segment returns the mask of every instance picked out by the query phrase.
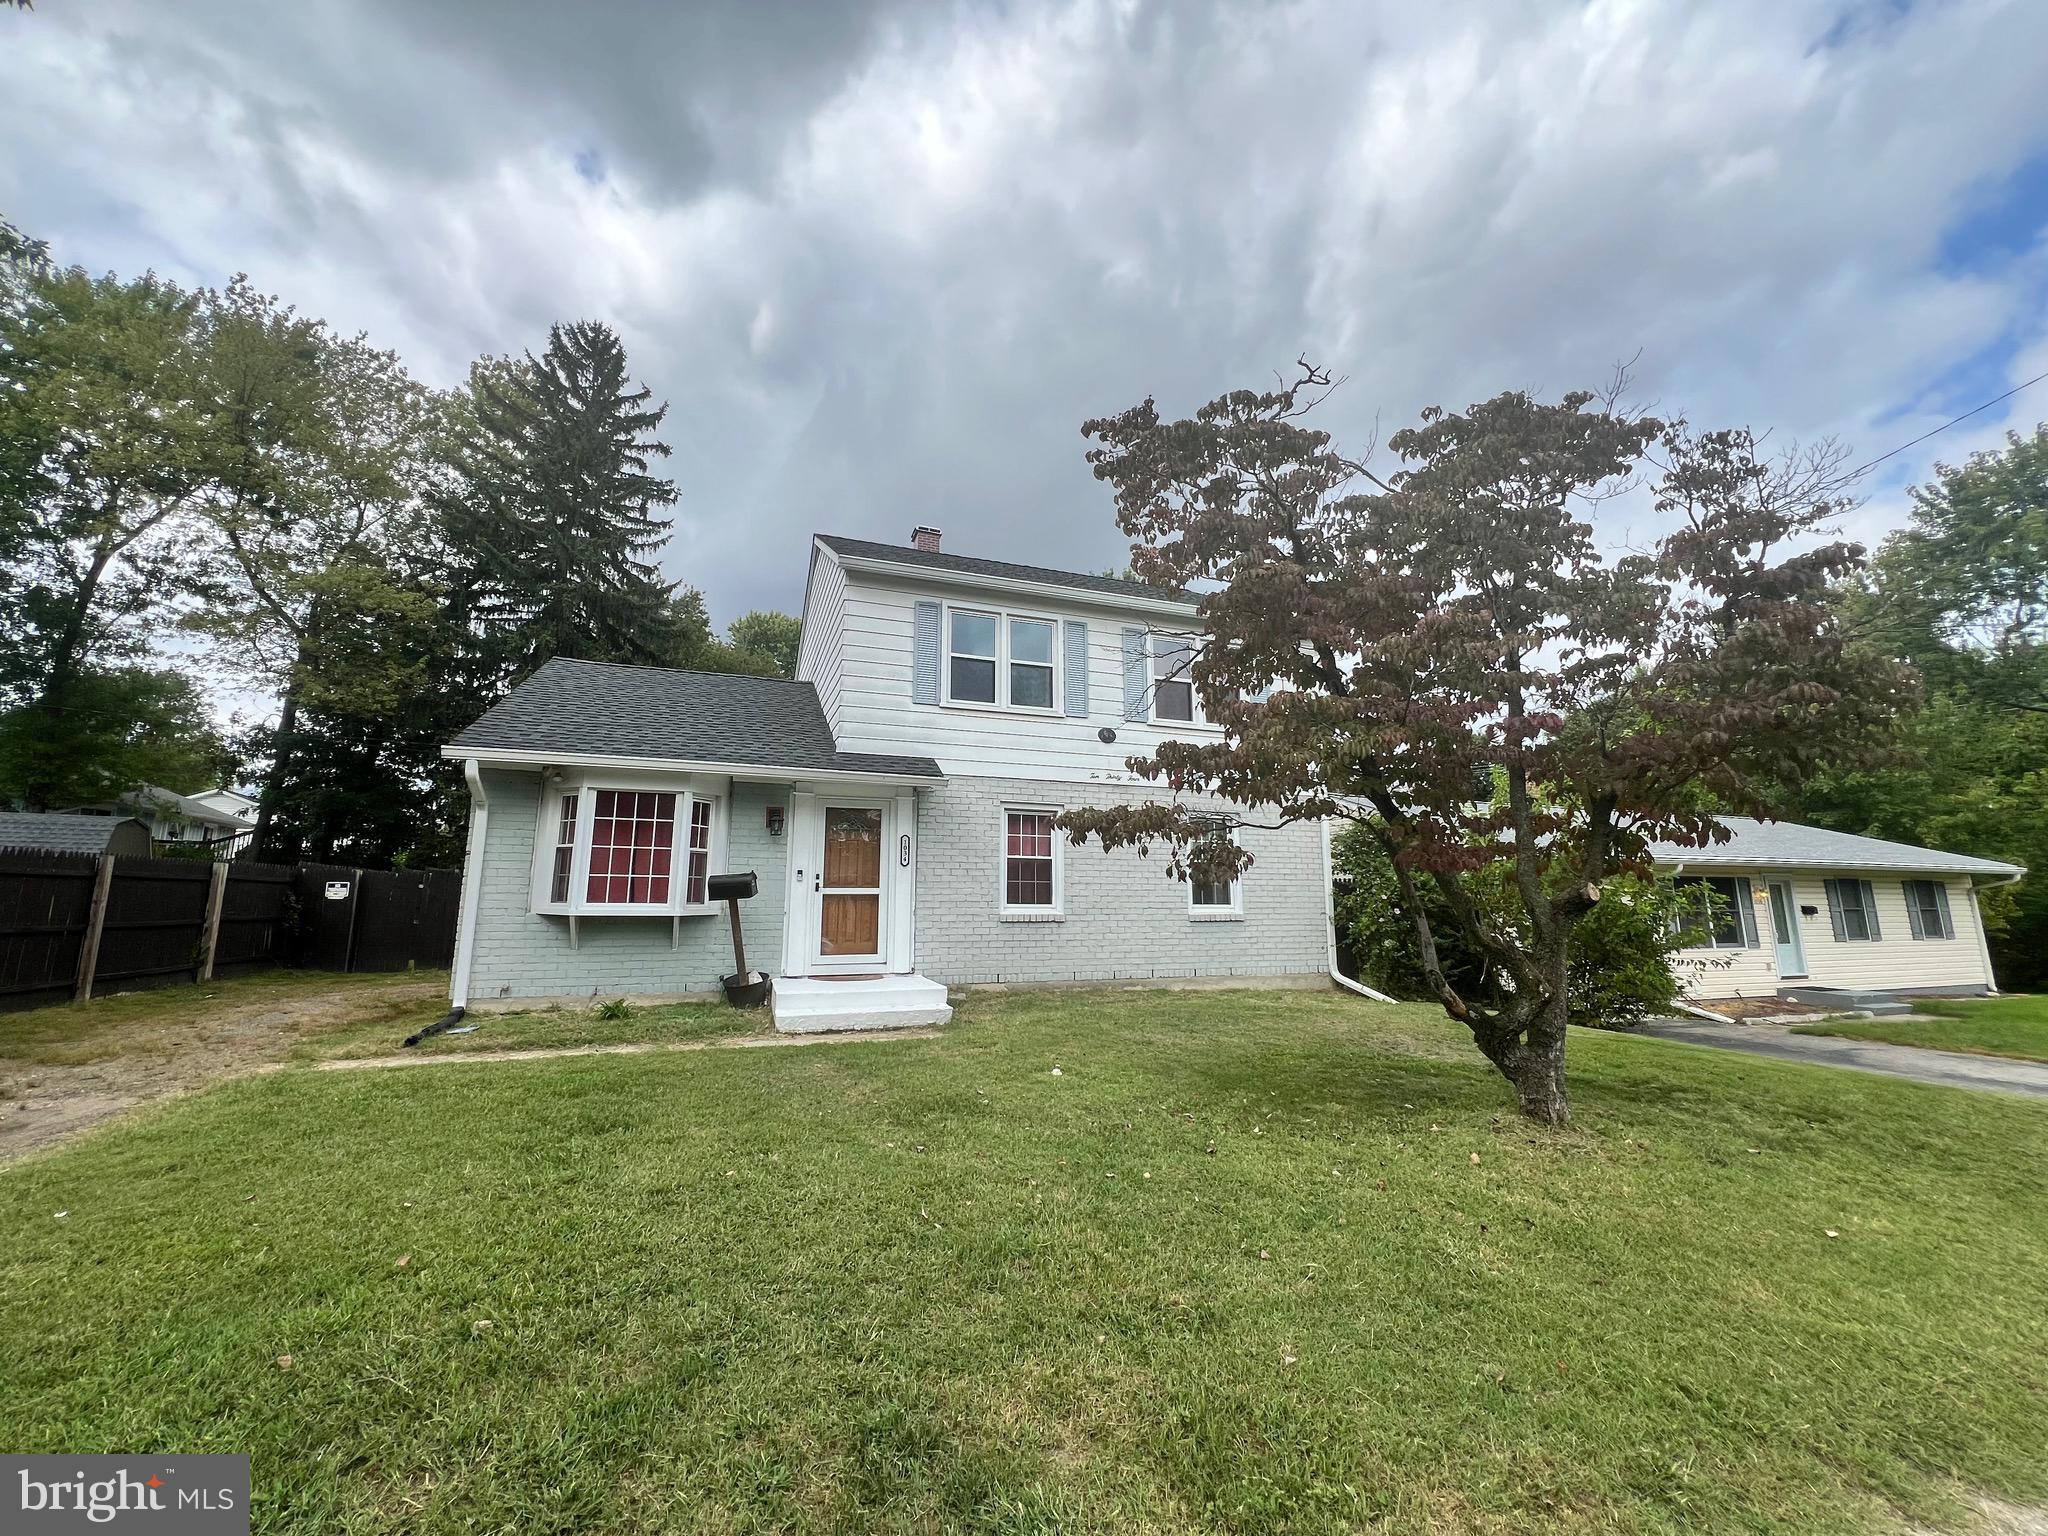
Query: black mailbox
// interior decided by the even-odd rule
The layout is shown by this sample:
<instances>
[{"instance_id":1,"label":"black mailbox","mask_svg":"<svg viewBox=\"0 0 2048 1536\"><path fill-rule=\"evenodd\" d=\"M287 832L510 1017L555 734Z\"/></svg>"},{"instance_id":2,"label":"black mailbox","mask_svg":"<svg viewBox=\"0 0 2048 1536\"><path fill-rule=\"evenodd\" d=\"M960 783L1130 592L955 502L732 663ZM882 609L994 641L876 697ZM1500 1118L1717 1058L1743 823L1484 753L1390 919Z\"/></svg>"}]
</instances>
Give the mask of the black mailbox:
<instances>
[{"instance_id":1,"label":"black mailbox","mask_svg":"<svg viewBox=\"0 0 2048 1536\"><path fill-rule=\"evenodd\" d=\"M708 899L712 901L727 901L751 898L758 894L758 883L755 871L710 875L707 888Z\"/></svg>"}]
</instances>

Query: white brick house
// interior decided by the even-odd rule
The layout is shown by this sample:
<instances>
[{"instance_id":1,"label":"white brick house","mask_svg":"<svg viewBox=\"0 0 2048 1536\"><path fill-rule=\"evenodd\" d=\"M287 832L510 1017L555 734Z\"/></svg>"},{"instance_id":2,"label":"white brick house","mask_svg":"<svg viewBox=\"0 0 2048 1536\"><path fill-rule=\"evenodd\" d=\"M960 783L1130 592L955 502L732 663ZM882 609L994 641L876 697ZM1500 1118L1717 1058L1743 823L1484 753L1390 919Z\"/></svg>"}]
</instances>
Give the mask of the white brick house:
<instances>
[{"instance_id":1,"label":"white brick house","mask_svg":"<svg viewBox=\"0 0 2048 1536\"><path fill-rule=\"evenodd\" d=\"M1327 847L1319 824L1263 825L1255 812L1237 833L1254 863L1229 886L1172 880L1162 859L1071 845L1051 825L1060 810L1160 794L1124 767L1166 739L1214 737L1182 668L1199 621L1192 600L1129 581L943 554L935 531L920 529L908 547L821 536L812 541L796 681L551 661L443 750L465 764L473 810L453 987L458 1007L534 998L663 997L715 989L734 966L724 908L707 899L710 875L754 871L759 894L741 904L749 965L774 975L777 1024L790 1029L942 1019L948 984L1216 977L1325 980L1331 971Z\"/></svg>"}]
</instances>

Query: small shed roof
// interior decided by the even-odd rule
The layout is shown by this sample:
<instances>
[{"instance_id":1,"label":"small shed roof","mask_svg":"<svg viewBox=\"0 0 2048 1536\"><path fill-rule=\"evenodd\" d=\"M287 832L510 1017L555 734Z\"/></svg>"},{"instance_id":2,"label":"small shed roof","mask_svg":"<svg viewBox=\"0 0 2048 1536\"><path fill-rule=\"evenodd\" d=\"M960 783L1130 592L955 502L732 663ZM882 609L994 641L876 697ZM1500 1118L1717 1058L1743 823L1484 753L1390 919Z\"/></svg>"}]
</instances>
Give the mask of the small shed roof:
<instances>
[{"instance_id":1,"label":"small shed roof","mask_svg":"<svg viewBox=\"0 0 2048 1536\"><path fill-rule=\"evenodd\" d=\"M0 812L0 847L94 854L106 853L117 839L132 844L139 834L142 848L148 848L149 832L147 824L133 818L77 813ZM134 832L123 835L121 829L133 828Z\"/></svg>"},{"instance_id":2,"label":"small shed roof","mask_svg":"<svg viewBox=\"0 0 2048 1536\"><path fill-rule=\"evenodd\" d=\"M1696 848L1667 843L1653 844L1653 856L1659 865L1771 867L1781 869L1845 869L1980 875L1999 877L2021 875L2025 866L1787 822L1763 822L1743 817L1722 817L1720 822L1732 835L1728 842Z\"/></svg>"}]
</instances>

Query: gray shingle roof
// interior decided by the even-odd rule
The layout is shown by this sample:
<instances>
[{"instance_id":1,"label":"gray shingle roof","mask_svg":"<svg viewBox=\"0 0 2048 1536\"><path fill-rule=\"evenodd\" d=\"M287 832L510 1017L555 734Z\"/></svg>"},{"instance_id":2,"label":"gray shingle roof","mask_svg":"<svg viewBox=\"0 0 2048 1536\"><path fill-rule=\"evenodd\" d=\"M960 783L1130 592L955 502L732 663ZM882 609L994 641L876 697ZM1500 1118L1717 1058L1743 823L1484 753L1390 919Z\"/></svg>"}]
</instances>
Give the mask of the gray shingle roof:
<instances>
[{"instance_id":1,"label":"gray shingle roof","mask_svg":"<svg viewBox=\"0 0 2048 1536\"><path fill-rule=\"evenodd\" d=\"M818 540L838 554L954 573L971 577L990 577L1056 586L1117 597L1193 603L1195 593L1153 587L1134 580L1072 572L861 540L835 535L818 535Z\"/></svg>"},{"instance_id":2,"label":"gray shingle roof","mask_svg":"<svg viewBox=\"0 0 2048 1536\"><path fill-rule=\"evenodd\" d=\"M52 812L48 813L0 812L0 849L11 848L94 854L104 853L117 828L141 827L146 836L147 826L133 818L83 813Z\"/></svg>"},{"instance_id":3,"label":"gray shingle roof","mask_svg":"<svg viewBox=\"0 0 2048 1536\"><path fill-rule=\"evenodd\" d=\"M837 749L813 686L809 682L661 668L614 665L557 658L549 661L454 739L450 748L557 753L567 757L614 756L782 769L942 777L931 758L841 752Z\"/></svg>"},{"instance_id":4,"label":"gray shingle roof","mask_svg":"<svg viewBox=\"0 0 2048 1536\"><path fill-rule=\"evenodd\" d=\"M2022 873L2024 867L1999 861L1950 853L1787 822L1760 822L1749 818L1723 817L1720 822L1733 834L1729 842L1696 849L1663 843L1653 845L1654 859L1663 864L1683 863L1702 868L1726 865L1805 869L1853 869L2007 876Z\"/></svg>"}]
</instances>

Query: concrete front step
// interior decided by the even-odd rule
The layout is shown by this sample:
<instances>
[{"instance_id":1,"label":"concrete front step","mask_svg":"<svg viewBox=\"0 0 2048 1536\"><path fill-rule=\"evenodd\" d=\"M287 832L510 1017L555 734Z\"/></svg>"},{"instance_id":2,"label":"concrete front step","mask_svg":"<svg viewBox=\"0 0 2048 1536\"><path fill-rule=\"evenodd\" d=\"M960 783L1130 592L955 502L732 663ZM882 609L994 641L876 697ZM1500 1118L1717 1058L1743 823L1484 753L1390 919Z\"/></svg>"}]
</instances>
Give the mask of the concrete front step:
<instances>
[{"instance_id":1,"label":"concrete front step","mask_svg":"<svg viewBox=\"0 0 2048 1536\"><path fill-rule=\"evenodd\" d=\"M944 1024L952 1017L945 986L920 975L912 974L849 979L780 976L774 983L773 1014L776 1029L788 1033L904 1028Z\"/></svg>"},{"instance_id":2,"label":"concrete front step","mask_svg":"<svg viewBox=\"0 0 2048 1536\"><path fill-rule=\"evenodd\" d=\"M1914 1010L1909 1002L1893 993L1821 987L1788 986L1778 988L1777 995L1788 1000L1846 1012L1864 1012L1876 1017L1910 1016Z\"/></svg>"}]
</instances>

